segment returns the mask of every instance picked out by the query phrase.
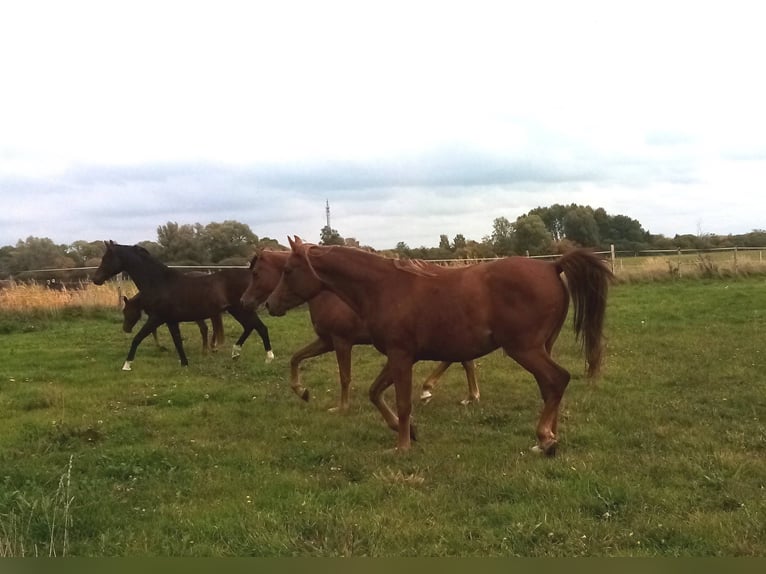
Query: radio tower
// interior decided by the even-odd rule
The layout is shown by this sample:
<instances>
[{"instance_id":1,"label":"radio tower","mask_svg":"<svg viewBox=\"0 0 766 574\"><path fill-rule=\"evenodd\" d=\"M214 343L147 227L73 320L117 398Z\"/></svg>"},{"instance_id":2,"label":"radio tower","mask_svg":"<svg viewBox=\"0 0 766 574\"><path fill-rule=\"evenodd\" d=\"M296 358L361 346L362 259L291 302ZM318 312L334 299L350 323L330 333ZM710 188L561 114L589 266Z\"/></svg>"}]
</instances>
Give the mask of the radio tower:
<instances>
[{"instance_id":1,"label":"radio tower","mask_svg":"<svg viewBox=\"0 0 766 574\"><path fill-rule=\"evenodd\" d=\"M326 225L327 229L331 229L330 220L330 211L329 200L326 200Z\"/></svg>"}]
</instances>

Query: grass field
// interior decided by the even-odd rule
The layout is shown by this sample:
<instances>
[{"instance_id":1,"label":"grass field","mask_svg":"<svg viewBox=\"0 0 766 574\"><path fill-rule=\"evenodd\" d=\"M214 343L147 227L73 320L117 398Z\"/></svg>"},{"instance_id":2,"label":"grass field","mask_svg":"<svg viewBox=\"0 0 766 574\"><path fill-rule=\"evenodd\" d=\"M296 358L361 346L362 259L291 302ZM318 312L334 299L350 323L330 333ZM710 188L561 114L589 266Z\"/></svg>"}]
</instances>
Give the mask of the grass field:
<instances>
[{"instance_id":1,"label":"grass field","mask_svg":"<svg viewBox=\"0 0 766 574\"><path fill-rule=\"evenodd\" d=\"M431 403L414 407L420 438L410 453L391 453L396 438L367 400L366 390L383 361L372 348L359 347L354 352L352 404L348 414L329 413L338 396L337 371L330 355L308 361L302 373L313 400L304 404L288 389L288 356L313 337L305 309L280 318L266 317L277 359L268 365L256 334L248 341L238 362L227 353L239 330L226 320L227 343L220 352L203 357L196 325L182 326L191 366L180 368L174 351L159 351L148 338L140 348L131 373L120 371L131 339L120 331L118 310L100 306L0 309L0 556L766 556L766 279L755 277L737 279L685 280L617 285L611 292L607 320L608 352L603 377L594 383L583 379L583 361L568 329L557 342L556 358L574 374L562 408L560 453L552 460L530 454L540 401L532 376L497 351L479 361L480 404L460 406L466 386L461 368L448 370ZM433 364L417 364L416 379L421 382ZM171 347L166 329L159 338Z\"/></svg>"}]
</instances>

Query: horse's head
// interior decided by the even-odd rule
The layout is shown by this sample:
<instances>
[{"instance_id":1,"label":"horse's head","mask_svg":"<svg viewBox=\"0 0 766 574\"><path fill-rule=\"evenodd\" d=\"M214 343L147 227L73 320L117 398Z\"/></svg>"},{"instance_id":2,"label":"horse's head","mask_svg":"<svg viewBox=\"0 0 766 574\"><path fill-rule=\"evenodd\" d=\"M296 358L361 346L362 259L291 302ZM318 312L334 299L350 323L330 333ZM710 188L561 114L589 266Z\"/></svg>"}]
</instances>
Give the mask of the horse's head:
<instances>
[{"instance_id":1,"label":"horse's head","mask_svg":"<svg viewBox=\"0 0 766 574\"><path fill-rule=\"evenodd\" d=\"M241 297L241 304L247 307L254 306L260 306L266 299L278 284L281 277L290 251L280 251L262 250L255 254L252 259L250 265L251 276L249 285Z\"/></svg>"},{"instance_id":2,"label":"horse's head","mask_svg":"<svg viewBox=\"0 0 766 574\"><path fill-rule=\"evenodd\" d=\"M137 295L130 299L124 296L123 297L123 332L130 333L135 325L141 319L142 309L139 299L139 295Z\"/></svg>"},{"instance_id":3,"label":"horse's head","mask_svg":"<svg viewBox=\"0 0 766 574\"><path fill-rule=\"evenodd\" d=\"M304 243L297 235L294 240L289 238L291 251L285 262L283 272L278 283L266 300L265 304L271 315L283 315L287 311L314 297L325 287L316 273L311 263L309 253L316 245Z\"/></svg>"},{"instance_id":4,"label":"horse's head","mask_svg":"<svg viewBox=\"0 0 766 574\"><path fill-rule=\"evenodd\" d=\"M92 280L95 285L102 285L105 281L114 276L123 270L123 265L118 250L119 246L110 240L104 242L106 249L99 266L93 275Z\"/></svg>"}]
</instances>

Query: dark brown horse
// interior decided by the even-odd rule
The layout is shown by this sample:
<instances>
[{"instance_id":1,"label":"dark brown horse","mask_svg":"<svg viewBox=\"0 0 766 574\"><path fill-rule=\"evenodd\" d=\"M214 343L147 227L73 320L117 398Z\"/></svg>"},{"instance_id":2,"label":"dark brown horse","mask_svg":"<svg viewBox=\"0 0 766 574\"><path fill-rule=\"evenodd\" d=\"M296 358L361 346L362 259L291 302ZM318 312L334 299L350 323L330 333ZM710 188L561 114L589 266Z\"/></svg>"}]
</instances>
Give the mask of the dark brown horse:
<instances>
[{"instance_id":1,"label":"dark brown horse","mask_svg":"<svg viewBox=\"0 0 766 574\"><path fill-rule=\"evenodd\" d=\"M567 316L570 295L574 304L574 330L583 347L589 377L599 373L602 360L603 332L608 286L613 277L606 265L592 252L581 249L573 250L552 262L520 257L511 257L438 274L418 266L392 260L354 248L305 244L298 237L290 241L292 251L279 284L265 302L271 314L278 315L327 288L333 290L364 319L376 348L387 356L387 362L370 388L370 397L389 426L398 432L397 448L409 450L414 433L411 423L412 365L419 360L462 361L474 359L500 348L535 377L544 403L537 425L535 451L553 455L557 446L557 427L559 406L570 377L569 372L553 361L549 351ZM397 414L392 411L383 398L383 392L392 383L395 387Z\"/></svg>"},{"instance_id":2,"label":"dark brown horse","mask_svg":"<svg viewBox=\"0 0 766 574\"><path fill-rule=\"evenodd\" d=\"M300 362L335 350L339 371L341 392L338 409L345 410L349 407L349 388L351 380L351 350L353 346L371 344L370 335L360 317L332 291L323 290L308 301L310 316L317 338L312 342L297 351L290 359L291 371L291 389L304 400L309 401L309 391L300 383ZM249 306L262 304L277 285L281 277L290 252L264 250L254 256L250 263L251 281L249 286L242 296L242 303ZM475 367L473 361L462 362L468 382L468 397L461 402L465 404L479 400L479 391L475 378ZM432 396L432 391L440 376L444 373L451 363L447 362L439 364L423 384L421 399L426 403Z\"/></svg>"},{"instance_id":3,"label":"dark brown horse","mask_svg":"<svg viewBox=\"0 0 766 574\"><path fill-rule=\"evenodd\" d=\"M202 341L202 347L203 353L207 353L209 348L216 350L217 346L222 343L224 339L223 322L220 314L216 314L210 318L213 329L213 334L210 338L210 344L208 344L208 336L209 330L205 320L197 320L196 322L199 328ZM123 331L126 333L131 333L134 327L141 318L143 311L140 292L130 298L123 296ZM158 348L162 349L157 337L156 328L152 333L153 338Z\"/></svg>"},{"instance_id":4,"label":"dark brown horse","mask_svg":"<svg viewBox=\"0 0 766 574\"><path fill-rule=\"evenodd\" d=\"M240 297L249 284L250 270L243 268L224 269L208 275L191 276L166 266L142 247L123 245L105 241L106 250L92 280L97 286L121 272L127 273L139 289L142 305L148 316L147 320L133 339L123 370L130 370L139 344L154 330L163 324L167 324L182 365L188 365L179 330L179 322L201 320L227 311L243 326L243 333L233 347L232 357L237 358L241 352L241 346L253 330L257 331L262 339L268 362L274 357L271 347L267 328L252 309L246 309L240 302Z\"/></svg>"}]
</instances>

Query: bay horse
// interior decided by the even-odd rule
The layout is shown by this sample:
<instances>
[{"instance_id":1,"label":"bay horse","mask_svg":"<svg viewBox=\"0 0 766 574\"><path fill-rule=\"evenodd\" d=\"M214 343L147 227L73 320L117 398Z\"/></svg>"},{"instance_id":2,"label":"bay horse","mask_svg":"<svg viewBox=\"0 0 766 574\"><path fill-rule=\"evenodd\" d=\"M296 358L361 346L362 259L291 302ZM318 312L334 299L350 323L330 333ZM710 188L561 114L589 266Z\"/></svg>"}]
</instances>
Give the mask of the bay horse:
<instances>
[{"instance_id":1,"label":"bay horse","mask_svg":"<svg viewBox=\"0 0 766 574\"><path fill-rule=\"evenodd\" d=\"M333 351L338 365L341 391L339 406L331 410L347 411L349 404L349 388L351 380L351 348L356 345L368 345L372 342L368 331L359 315L332 291L322 290L308 301L310 317L317 338L294 353L290 360L291 372L290 384L293 391L305 401L309 401L309 391L301 384L299 367L302 361ZM254 255L250 264L251 280L241 299L243 305L256 307L262 304L277 285L290 255L289 251L262 250ZM460 402L465 405L479 400L480 395L475 376L475 367L473 361L463 361L463 365L468 383L468 396ZM423 383L421 400L427 403L432 397L432 391L441 376L452 363L442 361Z\"/></svg>"},{"instance_id":2,"label":"bay horse","mask_svg":"<svg viewBox=\"0 0 766 574\"><path fill-rule=\"evenodd\" d=\"M181 339L179 327L180 322L201 320L227 311L243 326L243 333L234 345L232 351L232 358L237 358L241 353L241 346L253 330L258 331L267 354L266 363L274 358L267 328L255 312L242 306L239 299L249 283L250 271L245 268L223 269L215 273L193 276L169 267L154 257L144 247L123 245L108 241L99 266L92 277L93 284L101 285L108 279L121 272L128 273L141 294L141 304L149 317L133 339L123 369L129 371L139 345L152 331L163 324L167 324L182 366L187 366L188 362Z\"/></svg>"},{"instance_id":3,"label":"bay horse","mask_svg":"<svg viewBox=\"0 0 766 574\"><path fill-rule=\"evenodd\" d=\"M209 348L216 350L217 346L222 343L224 339L223 323L220 313L210 317L213 328L213 332L208 345L208 336L209 330L205 320L197 320L196 322L200 331L203 353L207 353ZM140 292L130 298L123 296L123 323L122 328L125 333L131 333L134 327L141 317L143 312L143 307ZM152 333L153 338L157 347L161 349L163 348L158 341L156 328Z\"/></svg>"},{"instance_id":4,"label":"bay horse","mask_svg":"<svg viewBox=\"0 0 766 574\"><path fill-rule=\"evenodd\" d=\"M550 347L565 323L571 296L574 308L573 326L585 356L588 378L599 374L603 356L603 330L608 290L613 274L598 256L586 249L573 249L553 262L523 257L508 257L478 265L456 268L447 273L434 273L426 268L350 247L312 245L297 237L289 240L291 251L279 284L264 303L270 313L277 316L326 289L334 291L362 317L368 327L374 347L387 356L387 361L370 388L369 396L390 428L398 432L397 449L408 450L415 435L411 419L412 365L419 360L462 361L478 358L500 348L535 377L544 404L536 427L536 443L532 450L551 456L555 454L558 442L557 431L559 406L571 374L552 359ZM397 414L383 400L383 391L394 384Z\"/></svg>"}]
</instances>

